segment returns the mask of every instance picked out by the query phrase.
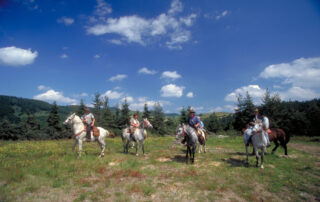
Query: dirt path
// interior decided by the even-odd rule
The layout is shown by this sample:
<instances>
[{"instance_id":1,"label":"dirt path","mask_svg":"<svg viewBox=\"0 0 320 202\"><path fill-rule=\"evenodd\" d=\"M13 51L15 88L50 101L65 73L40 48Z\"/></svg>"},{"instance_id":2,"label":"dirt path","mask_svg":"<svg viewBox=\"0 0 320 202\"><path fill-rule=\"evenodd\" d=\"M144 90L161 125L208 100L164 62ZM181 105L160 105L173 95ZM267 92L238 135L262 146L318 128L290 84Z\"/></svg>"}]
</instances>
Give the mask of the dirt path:
<instances>
[{"instance_id":1,"label":"dirt path","mask_svg":"<svg viewBox=\"0 0 320 202\"><path fill-rule=\"evenodd\" d=\"M320 158L320 147L318 146L308 145L300 143L290 143L289 146L295 149L297 149L301 151L310 153L316 156L316 157Z\"/></svg>"}]
</instances>

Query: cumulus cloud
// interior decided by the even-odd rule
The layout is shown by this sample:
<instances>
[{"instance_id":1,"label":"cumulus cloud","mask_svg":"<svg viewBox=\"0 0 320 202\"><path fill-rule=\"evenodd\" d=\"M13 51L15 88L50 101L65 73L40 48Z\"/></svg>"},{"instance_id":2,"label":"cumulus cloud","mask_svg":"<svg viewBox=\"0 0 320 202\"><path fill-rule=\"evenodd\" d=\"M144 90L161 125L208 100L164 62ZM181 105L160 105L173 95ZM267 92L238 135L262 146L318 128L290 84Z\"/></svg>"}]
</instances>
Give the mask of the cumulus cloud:
<instances>
[{"instance_id":1,"label":"cumulus cloud","mask_svg":"<svg viewBox=\"0 0 320 202\"><path fill-rule=\"evenodd\" d=\"M37 87L39 91L52 89L49 87L44 85L40 85Z\"/></svg>"},{"instance_id":2,"label":"cumulus cloud","mask_svg":"<svg viewBox=\"0 0 320 202\"><path fill-rule=\"evenodd\" d=\"M8 47L0 48L0 64L6 65L9 66L23 66L25 65L32 64L37 56L38 56L38 52L36 51L32 52L31 49L24 49L18 48L14 46L12 46Z\"/></svg>"},{"instance_id":3,"label":"cumulus cloud","mask_svg":"<svg viewBox=\"0 0 320 202\"><path fill-rule=\"evenodd\" d=\"M32 98L39 100L51 102L55 101L63 104L67 104L76 105L78 103L77 100L67 97L64 96L62 92L56 91L51 89L41 94L35 96Z\"/></svg>"},{"instance_id":4,"label":"cumulus cloud","mask_svg":"<svg viewBox=\"0 0 320 202\"><path fill-rule=\"evenodd\" d=\"M132 110L137 110L142 111L144 109L144 105L147 104L150 111L151 108L152 109L155 104L158 103L163 107L172 104L168 101L160 100L159 101L149 100L146 98L144 97L140 98L142 97L138 98L137 98L135 102L130 104L129 107Z\"/></svg>"},{"instance_id":5,"label":"cumulus cloud","mask_svg":"<svg viewBox=\"0 0 320 202\"><path fill-rule=\"evenodd\" d=\"M185 87L181 86L177 86L174 84L170 84L163 86L161 89L161 96L164 97L181 97L183 95L183 91Z\"/></svg>"},{"instance_id":6,"label":"cumulus cloud","mask_svg":"<svg viewBox=\"0 0 320 202\"><path fill-rule=\"evenodd\" d=\"M60 18L56 21L59 23L64 24L67 26L72 25L74 23L74 19L73 18L65 17L65 16Z\"/></svg>"},{"instance_id":7,"label":"cumulus cloud","mask_svg":"<svg viewBox=\"0 0 320 202\"><path fill-rule=\"evenodd\" d=\"M132 103L134 100L134 98L130 96L125 96L127 97L122 98L122 102L124 102L126 99L127 103Z\"/></svg>"},{"instance_id":8,"label":"cumulus cloud","mask_svg":"<svg viewBox=\"0 0 320 202\"><path fill-rule=\"evenodd\" d=\"M194 96L193 92L189 92L185 95L189 98L193 98Z\"/></svg>"},{"instance_id":9,"label":"cumulus cloud","mask_svg":"<svg viewBox=\"0 0 320 202\"><path fill-rule=\"evenodd\" d=\"M118 18L108 18L98 22L92 21L94 24L87 27L87 33L99 36L99 35L110 34L117 34L122 37L116 41L114 39L109 42L120 45L125 41L129 43L138 43L145 46L149 42L153 40L149 40L155 37L162 37L165 41L166 46L171 49L182 49L181 44L185 43L189 41L191 37L191 32L187 28L192 26L197 16L196 14L191 14L185 17L181 17L175 16L183 10L182 3L178 0L173 0L170 8L167 13L162 13L157 17L148 19L134 15L128 16L122 16Z\"/></svg>"},{"instance_id":10,"label":"cumulus cloud","mask_svg":"<svg viewBox=\"0 0 320 202\"><path fill-rule=\"evenodd\" d=\"M272 79L276 84L273 85L275 89L281 90L279 93L282 99L289 100L287 99L298 100L304 100L311 99L319 97L320 83L320 57L316 57L314 58L300 58L288 63L273 64L268 66L260 73L259 77L265 79ZM285 87L290 84L289 88Z\"/></svg>"},{"instance_id":11,"label":"cumulus cloud","mask_svg":"<svg viewBox=\"0 0 320 202\"><path fill-rule=\"evenodd\" d=\"M123 93L115 91L109 90L105 92L105 93L101 95L102 97L106 96L110 99L118 99L122 97Z\"/></svg>"},{"instance_id":12,"label":"cumulus cloud","mask_svg":"<svg viewBox=\"0 0 320 202\"><path fill-rule=\"evenodd\" d=\"M297 59L290 63L286 63L274 64L270 65L264 69L264 71L260 73L260 77L266 79L274 78L283 79L282 83L287 84L292 84L293 86L310 87L320 87L320 56L315 58L303 58Z\"/></svg>"},{"instance_id":13,"label":"cumulus cloud","mask_svg":"<svg viewBox=\"0 0 320 202\"><path fill-rule=\"evenodd\" d=\"M96 4L94 14L99 17L99 18L103 20L105 19L104 17L109 14L112 13L112 9L110 5L104 1L102 0L97 0L97 6Z\"/></svg>"},{"instance_id":14,"label":"cumulus cloud","mask_svg":"<svg viewBox=\"0 0 320 202\"><path fill-rule=\"evenodd\" d=\"M157 73L155 70L149 70L148 68L144 67L140 69L139 69L138 73L141 74L148 74L153 75Z\"/></svg>"},{"instance_id":15,"label":"cumulus cloud","mask_svg":"<svg viewBox=\"0 0 320 202\"><path fill-rule=\"evenodd\" d=\"M237 102L237 96L239 95L243 95L243 96L248 92L253 99L254 102L256 103L260 103L263 96L264 96L265 90L260 88L259 85L247 85L249 86L244 86L235 90L227 95L225 98L226 101L231 102Z\"/></svg>"},{"instance_id":16,"label":"cumulus cloud","mask_svg":"<svg viewBox=\"0 0 320 202\"><path fill-rule=\"evenodd\" d=\"M288 90L284 92L281 92L279 93L282 99L287 100L291 99L292 100L309 100L315 98L319 98L320 96L320 94L311 89L303 88L295 86L296 87L292 87Z\"/></svg>"},{"instance_id":17,"label":"cumulus cloud","mask_svg":"<svg viewBox=\"0 0 320 202\"><path fill-rule=\"evenodd\" d=\"M115 76L111 76L113 77L109 78L109 81L113 82L116 81L120 81L128 77L126 76L128 75L123 74L119 74Z\"/></svg>"},{"instance_id":18,"label":"cumulus cloud","mask_svg":"<svg viewBox=\"0 0 320 202\"><path fill-rule=\"evenodd\" d=\"M164 71L161 76L162 80L163 79L175 80L181 78L181 75L176 72L178 71Z\"/></svg>"},{"instance_id":19,"label":"cumulus cloud","mask_svg":"<svg viewBox=\"0 0 320 202\"><path fill-rule=\"evenodd\" d=\"M99 59L101 56L98 54L94 55L95 60L96 59Z\"/></svg>"}]
</instances>

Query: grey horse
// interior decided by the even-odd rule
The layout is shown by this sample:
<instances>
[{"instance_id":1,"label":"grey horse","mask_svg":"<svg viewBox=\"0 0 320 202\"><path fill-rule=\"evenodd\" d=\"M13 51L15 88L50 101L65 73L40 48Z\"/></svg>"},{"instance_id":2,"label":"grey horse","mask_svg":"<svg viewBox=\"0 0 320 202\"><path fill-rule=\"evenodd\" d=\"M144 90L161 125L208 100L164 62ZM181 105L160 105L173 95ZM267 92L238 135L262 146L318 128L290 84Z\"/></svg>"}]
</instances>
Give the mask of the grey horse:
<instances>
[{"instance_id":1,"label":"grey horse","mask_svg":"<svg viewBox=\"0 0 320 202\"><path fill-rule=\"evenodd\" d=\"M265 132L263 129L263 124L261 123L256 123L253 128L251 138L252 146L253 146L256 157L256 167L258 167L259 163L259 153L258 149L262 150L261 151L261 169L263 169L264 168L263 163L264 158L264 154L266 150L267 140L265 136ZM248 147L246 144L246 162L248 165Z\"/></svg>"},{"instance_id":2,"label":"grey horse","mask_svg":"<svg viewBox=\"0 0 320 202\"><path fill-rule=\"evenodd\" d=\"M198 140L197 131L189 125L181 124L177 127L176 140L177 140L181 137L179 136L185 135L186 137L187 146L186 159L187 164L188 162L188 154L190 157L191 163L194 163L195 157L195 153L197 146Z\"/></svg>"},{"instance_id":3,"label":"grey horse","mask_svg":"<svg viewBox=\"0 0 320 202\"><path fill-rule=\"evenodd\" d=\"M147 132L146 132L145 128L151 128L153 127L151 123L145 117L141 123L139 127L139 128L136 129L133 135L133 137L134 139L131 138L129 131L129 127L123 129L122 136L123 145L124 149L124 153L128 153L128 150L129 144L132 140L135 144L136 150L136 156L138 156L138 144L140 141L140 145L144 154L145 154L144 147L144 142L147 136Z\"/></svg>"}]
</instances>

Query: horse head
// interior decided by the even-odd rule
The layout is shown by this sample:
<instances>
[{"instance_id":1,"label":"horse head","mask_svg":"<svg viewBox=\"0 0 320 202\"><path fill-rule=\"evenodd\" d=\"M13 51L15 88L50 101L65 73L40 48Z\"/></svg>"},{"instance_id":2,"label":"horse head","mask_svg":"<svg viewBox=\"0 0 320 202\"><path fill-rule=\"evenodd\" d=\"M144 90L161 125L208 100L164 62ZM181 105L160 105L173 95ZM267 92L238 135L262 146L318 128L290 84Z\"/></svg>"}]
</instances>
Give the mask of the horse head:
<instances>
[{"instance_id":1,"label":"horse head","mask_svg":"<svg viewBox=\"0 0 320 202\"><path fill-rule=\"evenodd\" d=\"M151 124L147 118L144 118L143 121L143 126L147 128L153 128L152 124Z\"/></svg>"},{"instance_id":2,"label":"horse head","mask_svg":"<svg viewBox=\"0 0 320 202\"><path fill-rule=\"evenodd\" d=\"M176 130L176 138L177 140L184 135L185 135L185 128L184 124L179 124Z\"/></svg>"},{"instance_id":3,"label":"horse head","mask_svg":"<svg viewBox=\"0 0 320 202\"><path fill-rule=\"evenodd\" d=\"M63 123L65 125L71 124L73 120L74 119L76 114L74 113L69 116L68 117Z\"/></svg>"}]
</instances>

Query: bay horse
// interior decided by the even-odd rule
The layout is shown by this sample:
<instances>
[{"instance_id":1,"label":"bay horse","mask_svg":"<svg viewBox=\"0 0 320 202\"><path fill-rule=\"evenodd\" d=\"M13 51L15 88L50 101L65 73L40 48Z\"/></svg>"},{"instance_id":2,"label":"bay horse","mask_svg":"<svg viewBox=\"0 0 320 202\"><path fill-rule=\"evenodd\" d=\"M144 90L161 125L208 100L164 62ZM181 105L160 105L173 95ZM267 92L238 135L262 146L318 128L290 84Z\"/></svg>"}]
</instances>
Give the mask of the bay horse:
<instances>
[{"instance_id":1,"label":"bay horse","mask_svg":"<svg viewBox=\"0 0 320 202\"><path fill-rule=\"evenodd\" d=\"M284 129L276 128L271 128L271 133L269 133L269 137L270 143L272 140L275 144L275 146L272 150L272 154L274 154L280 143L280 144L284 149L284 153L287 157L287 143L288 143L290 139L290 135L283 130Z\"/></svg>"},{"instance_id":2,"label":"bay horse","mask_svg":"<svg viewBox=\"0 0 320 202\"><path fill-rule=\"evenodd\" d=\"M65 120L63 124L66 125L71 125L74 135L72 136L76 138L75 139L72 149L74 151L76 145L79 144L79 148L78 157L81 157L82 145L83 142L87 140L85 126L83 122L80 118L80 117L73 113ZM110 134L106 129L99 127L97 127L100 133L101 134L97 137L92 134L92 131L91 134L91 142L97 141L101 149L101 153L100 153L99 157L103 157L104 156L105 146L106 146L105 141L105 137L109 136Z\"/></svg>"}]
</instances>

